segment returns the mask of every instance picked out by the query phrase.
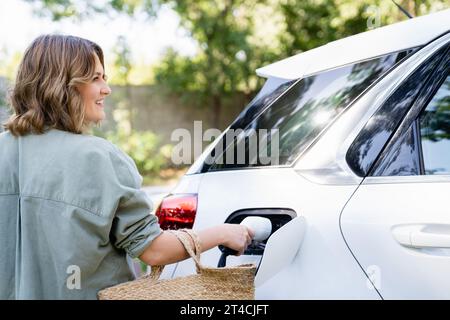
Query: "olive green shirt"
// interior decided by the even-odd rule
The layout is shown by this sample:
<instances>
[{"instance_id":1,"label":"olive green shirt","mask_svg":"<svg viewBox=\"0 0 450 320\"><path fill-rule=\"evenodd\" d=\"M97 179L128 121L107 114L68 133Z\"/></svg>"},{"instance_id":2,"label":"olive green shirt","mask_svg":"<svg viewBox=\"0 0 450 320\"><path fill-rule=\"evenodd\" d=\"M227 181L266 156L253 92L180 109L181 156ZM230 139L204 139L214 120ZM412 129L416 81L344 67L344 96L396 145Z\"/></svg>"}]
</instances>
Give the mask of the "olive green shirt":
<instances>
[{"instance_id":1,"label":"olive green shirt","mask_svg":"<svg viewBox=\"0 0 450 320\"><path fill-rule=\"evenodd\" d=\"M96 299L99 289L134 279L126 259L127 254L133 258L138 257L161 231L156 217L150 213L152 208L151 201L140 188L142 180L132 159L106 140L94 136L75 134L53 129L41 135L32 134L17 138L6 132L0 133L0 243L0 299Z\"/></svg>"}]
</instances>

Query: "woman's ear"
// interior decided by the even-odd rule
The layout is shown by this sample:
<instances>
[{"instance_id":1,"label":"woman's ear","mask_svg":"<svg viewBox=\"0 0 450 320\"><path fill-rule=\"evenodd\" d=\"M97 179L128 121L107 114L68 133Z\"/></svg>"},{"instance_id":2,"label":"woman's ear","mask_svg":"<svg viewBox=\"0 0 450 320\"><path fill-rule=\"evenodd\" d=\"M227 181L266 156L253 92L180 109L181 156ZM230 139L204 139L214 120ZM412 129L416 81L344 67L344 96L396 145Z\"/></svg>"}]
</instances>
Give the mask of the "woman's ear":
<instances>
[{"instance_id":1,"label":"woman's ear","mask_svg":"<svg viewBox=\"0 0 450 320\"><path fill-rule=\"evenodd\" d=\"M77 93L79 94L80 92L79 85L75 85L74 87L73 85L73 90Z\"/></svg>"}]
</instances>

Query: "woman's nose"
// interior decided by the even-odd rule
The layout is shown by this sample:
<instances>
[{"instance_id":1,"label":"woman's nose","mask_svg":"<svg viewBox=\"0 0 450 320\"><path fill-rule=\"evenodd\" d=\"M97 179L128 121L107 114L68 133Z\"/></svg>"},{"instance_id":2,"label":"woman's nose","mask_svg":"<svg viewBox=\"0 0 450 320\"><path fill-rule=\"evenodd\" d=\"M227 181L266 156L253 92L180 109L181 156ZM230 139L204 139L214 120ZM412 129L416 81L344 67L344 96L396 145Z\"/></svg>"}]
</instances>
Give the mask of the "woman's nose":
<instances>
[{"instance_id":1,"label":"woman's nose","mask_svg":"<svg viewBox=\"0 0 450 320\"><path fill-rule=\"evenodd\" d=\"M103 88L102 86L101 93L105 95L109 95L111 92L111 88L107 85L106 84Z\"/></svg>"}]
</instances>

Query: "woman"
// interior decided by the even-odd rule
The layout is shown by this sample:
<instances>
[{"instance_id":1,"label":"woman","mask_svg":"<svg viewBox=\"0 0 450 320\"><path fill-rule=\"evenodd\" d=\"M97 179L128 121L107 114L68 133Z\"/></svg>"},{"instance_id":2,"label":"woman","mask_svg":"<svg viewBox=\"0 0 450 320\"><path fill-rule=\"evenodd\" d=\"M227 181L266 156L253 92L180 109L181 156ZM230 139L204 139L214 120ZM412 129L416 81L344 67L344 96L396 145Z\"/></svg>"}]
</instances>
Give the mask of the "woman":
<instances>
[{"instance_id":1,"label":"woman","mask_svg":"<svg viewBox=\"0 0 450 320\"><path fill-rule=\"evenodd\" d=\"M106 80L102 50L97 44L79 37L56 35L44 35L36 39L26 51L19 68L11 99L14 114L5 125L6 131L0 135L0 236L3 244L0 249L0 299L95 299L100 289L133 279L126 260L126 254L150 265L165 265L186 259L188 255L176 237L160 229L156 217L150 214L151 205L147 196L140 189L142 180L133 161L116 147L103 139L85 134L86 129L92 124L101 122L105 118L104 100L111 92ZM203 252L220 244L237 250L240 255L251 241L254 232L242 225L223 224L197 232Z\"/></svg>"}]
</instances>

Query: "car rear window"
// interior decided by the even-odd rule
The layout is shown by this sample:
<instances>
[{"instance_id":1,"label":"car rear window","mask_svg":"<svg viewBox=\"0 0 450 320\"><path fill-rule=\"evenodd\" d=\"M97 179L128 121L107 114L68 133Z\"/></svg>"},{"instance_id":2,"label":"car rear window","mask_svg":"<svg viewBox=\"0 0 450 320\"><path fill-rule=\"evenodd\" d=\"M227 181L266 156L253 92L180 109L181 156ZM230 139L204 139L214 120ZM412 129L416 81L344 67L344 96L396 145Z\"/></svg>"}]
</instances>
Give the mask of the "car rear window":
<instances>
[{"instance_id":1,"label":"car rear window","mask_svg":"<svg viewBox=\"0 0 450 320\"><path fill-rule=\"evenodd\" d=\"M272 101L263 108L260 104L253 112L251 107L245 109L217 144L203 165L202 172L232 169L269 166L283 166L292 164L297 157L369 86L382 76L407 55L407 50L340 67L300 79L287 90L278 90L279 96L275 98L273 93L270 97ZM253 149L257 145L257 152ZM282 89L287 89L285 85Z\"/></svg>"}]
</instances>

